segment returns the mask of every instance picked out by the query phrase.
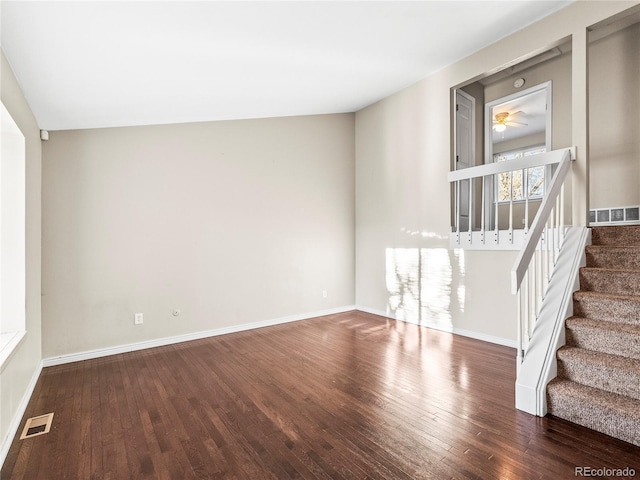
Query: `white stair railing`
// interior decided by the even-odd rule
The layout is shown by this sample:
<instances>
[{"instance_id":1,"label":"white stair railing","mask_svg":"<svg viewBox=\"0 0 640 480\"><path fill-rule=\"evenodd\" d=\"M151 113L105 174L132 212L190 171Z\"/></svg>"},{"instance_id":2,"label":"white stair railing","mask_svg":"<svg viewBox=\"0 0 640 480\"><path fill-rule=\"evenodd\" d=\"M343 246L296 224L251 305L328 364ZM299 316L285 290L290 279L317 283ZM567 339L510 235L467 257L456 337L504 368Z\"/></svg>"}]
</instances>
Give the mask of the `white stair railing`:
<instances>
[{"instance_id":1,"label":"white stair railing","mask_svg":"<svg viewBox=\"0 0 640 480\"><path fill-rule=\"evenodd\" d=\"M511 271L512 293L517 295L517 356L519 369L529 344L534 326L539 315L548 285L556 265L565 234L564 209L564 185L570 169L570 162L575 159L575 149L552 151L547 154L559 158L558 165L529 231L526 233L525 240Z\"/></svg>"},{"instance_id":2,"label":"white stair railing","mask_svg":"<svg viewBox=\"0 0 640 480\"><path fill-rule=\"evenodd\" d=\"M452 246L469 246L475 242L480 248L496 246L503 249L509 244L516 248L520 245L515 240L516 232L527 234L530 228L529 215L531 203L541 201L531 199L528 190L528 170L537 167L547 167L548 172L555 166L560 164L566 153L571 159L574 149L562 149L502 162L496 162L462 169L450 172L447 177L454 189L454 214ZM505 201L497 202L499 175L509 173L512 192L514 183L513 179L516 172L525 172L522 176L522 200L517 200L513 194ZM520 219L515 220L515 204L523 204L522 229L517 228ZM501 206L508 211L507 218L500 222ZM548 198L552 187L548 182L545 186L545 198ZM507 229L499 230L500 223L508 224ZM461 214L464 208L466 215ZM466 221L462 220L466 216Z\"/></svg>"},{"instance_id":3,"label":"white stair railing","mask_svg":"<svg viewBox=\"0 0 640 480\"><path fill-rule=\"evenodd\" d=\"M499 230L499 210L497 188L499 174L510 173L512 189L514 172L525 172L534 167L546 166L548 172L555 170L550 181L545 180L545 195L529 228L529 199L526 174L523 174L523 190L524 218L523 229L517 231L522 239L519 253L511 273L512 281L512 293L517 294L518 313L517 334L518 365L520 365L527 348L552 274L556 264L566 231L564 216L564 185L570 169L570 162L575 159L575 148L567 148L503 162L497 162L449 172L448 181L454 185L455 217L451 246L470 247L473 242L481 243L480 248L510 249L519 246L514 240L516 230L514 226L514 194L508 202L508 216L508 230ZM465 206L468 210L468 225L461 225L461 200L465 196ZM480 202L474 195L474 183L479 190ZM479 215L474 214L474 208L480 208ZM479 218L480 222L474 224L474 217Z\"/></svg>"},{"instance_id":4,"label":"white stair railing","mask_svg":"<svg viewBox=\"0 0 640 480\"><path fill-rule=\"evenodd\" d=\"M573 314L572 305L573 292L579 289L579 269L586 264L585 248L590 242L590 230L584 226L578 227L565 227L564 239L541 306L535 318L535 329L532 330L526 346L526 354L522 359L522 363L517 363L518 369L516 383L516 408L533 415L544 416L547 412L546 386L557 374L556 352L564 343L564 321ZM534 324L530 321L529 326Z\"/></svg>"}]
</instances>

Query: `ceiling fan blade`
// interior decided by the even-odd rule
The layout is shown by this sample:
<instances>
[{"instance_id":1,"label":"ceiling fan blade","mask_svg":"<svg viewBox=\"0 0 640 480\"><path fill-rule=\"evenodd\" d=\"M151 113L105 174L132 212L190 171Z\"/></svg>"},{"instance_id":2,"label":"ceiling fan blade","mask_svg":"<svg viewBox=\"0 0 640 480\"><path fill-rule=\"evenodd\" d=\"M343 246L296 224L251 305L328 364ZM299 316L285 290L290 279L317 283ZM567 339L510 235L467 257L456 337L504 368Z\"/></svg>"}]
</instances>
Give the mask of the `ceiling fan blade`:
<instances>
[{"instance_id":1,"label":"ceiling fan blade","mask_svg":"<svg viewBox=\"0 0 640 480\"><path fill-rule=\"evenodd\" d=\"M524 114L524 112L522 111L517 111L508 115L510 116L508 117L513 117L517 115Z\"/></svg>"},{"instance_id":2,"label":"ceiling fan blade","mask_svg":"<svg viewBox=\"0 0 640 480\"><path fill-rule=\"evenodd\" d=\"M511 121L507 121L505 125L519 127L524 126L528 126L528 124L520 122Z\"/></svg>"}]
</instances>

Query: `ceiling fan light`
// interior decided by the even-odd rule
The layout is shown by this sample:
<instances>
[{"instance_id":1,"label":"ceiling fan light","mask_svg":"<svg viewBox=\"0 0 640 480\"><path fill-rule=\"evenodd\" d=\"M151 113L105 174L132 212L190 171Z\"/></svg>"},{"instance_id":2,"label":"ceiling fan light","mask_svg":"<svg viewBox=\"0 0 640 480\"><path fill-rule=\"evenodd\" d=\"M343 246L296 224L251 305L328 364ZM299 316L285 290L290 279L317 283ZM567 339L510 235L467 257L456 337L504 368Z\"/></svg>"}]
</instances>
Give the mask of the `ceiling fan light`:
<instances>
[{"instance_id":1,"label":"ceiling fan light","mask_svg":"<svg viewBox=\"0 0 640 480\"><path fill-rule=\"evenodd\" d=\"M506 129L506 125L501 123L494 125L493 128L496 132L504 132Z\"/></svg>"}]
</instances>

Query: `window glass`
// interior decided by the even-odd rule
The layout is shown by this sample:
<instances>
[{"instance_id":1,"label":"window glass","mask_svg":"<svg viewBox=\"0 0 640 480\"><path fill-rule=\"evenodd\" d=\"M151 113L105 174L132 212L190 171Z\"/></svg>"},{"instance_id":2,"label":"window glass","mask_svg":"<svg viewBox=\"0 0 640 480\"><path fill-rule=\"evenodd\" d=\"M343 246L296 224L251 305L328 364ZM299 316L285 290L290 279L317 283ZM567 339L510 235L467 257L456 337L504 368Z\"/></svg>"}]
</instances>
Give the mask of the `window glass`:
<instances>
[{"instance_id":1,"label":"window glass","mask_svg":"<svg viewBox=\"0 0 640 480\"><path fill-rule=\"evenodd\" d=\"M498 202L503 202L525 200L525 195L530 199L540 199L544 194L544 178L545 166L539 166L523 170L518 170L511 172L506 172L498 174ZM531 156L546 152L545 146L537 146L537 147L500 153L494 155L494 161L499 162L507 161Z\"/></svg>"}]
</instances>

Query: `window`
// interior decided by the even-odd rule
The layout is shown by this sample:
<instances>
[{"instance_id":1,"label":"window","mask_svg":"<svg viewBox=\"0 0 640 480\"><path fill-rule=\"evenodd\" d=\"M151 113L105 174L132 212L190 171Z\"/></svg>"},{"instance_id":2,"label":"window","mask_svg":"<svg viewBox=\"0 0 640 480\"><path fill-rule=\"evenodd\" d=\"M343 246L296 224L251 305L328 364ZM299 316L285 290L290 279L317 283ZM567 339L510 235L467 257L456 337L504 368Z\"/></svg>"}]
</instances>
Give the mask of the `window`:
<instances>
[{"instance_id":1,"label":"window","mask_svg":"<svg viewBox=\"0 0 640 480\"><path fill-rule=\"evenodd\" d=\"M0 365L4 364L25 334L25 212L25 138L5 107L0 102Z\"/></svg>"},{"instance_id":2,"label":"window","mask_svg":"<svg viewBox=\"0 0 640 480\"><path fill-rule=\"evenodd\" d=\"M521 201L527 198L530 200L541 199L544 194L544 180L545 166L539 166L512 172L507 172L498 174L498 202ZM538 146L529 148L494 154L493 158L495 162L499 162L528 157L546 152L546 146Z\"/></svg>"}]
</instances>

